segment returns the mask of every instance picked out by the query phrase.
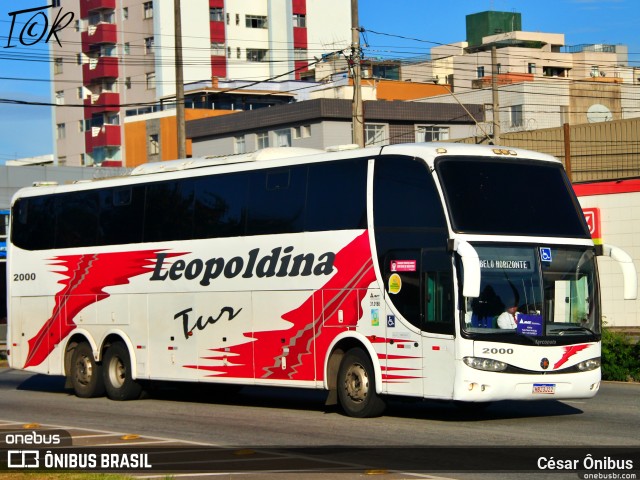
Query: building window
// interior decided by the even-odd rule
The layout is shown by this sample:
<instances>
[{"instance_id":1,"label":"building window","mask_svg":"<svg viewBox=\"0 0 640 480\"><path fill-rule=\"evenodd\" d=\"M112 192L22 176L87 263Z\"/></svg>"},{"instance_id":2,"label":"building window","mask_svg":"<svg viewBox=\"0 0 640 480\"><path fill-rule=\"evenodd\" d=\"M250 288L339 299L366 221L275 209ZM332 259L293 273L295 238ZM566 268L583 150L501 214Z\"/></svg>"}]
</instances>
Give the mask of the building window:
<instances>
[{"instance_id":1,"label":"building window","mask_svg":"<svg viewBox=\"0 0 640 480\"><path fill-rule=\"evenodd\" d=\"M149 134L148 145L148 149L149 155L157 155L160 153L159 136L158 134L151 134L150 136Z\"/></svg>"},{"instance_id":2,"label":"building window","mask_svg":"<svg viewBox=\"0 0 640 480\"><path fill-rule=\"evenodd\" d=\"M536 72L536 64L534 63L528 63L528 73L531 74L535 74Z\"/></svg>"},{"instance_id":3,"label":"building window","mask_svg":"<svg viewBox=\"0 0 640 480\"><path fill-rule=\"evenodd\" d=\"M146 74L146 87L148 90L157 88L156 87L156 76L155 72L151 72Z\"/></svg>"},{"instance_id":4,"label":"building window","mask_svg":"<svg viewBox=\"0 0 640 480\"><path fill-rule=\"evenodd\" d=\"M145 43L145 53L147 54L151 54L153 53L154 41L154 37L148 37L144 39Z\"/></svg>"},{"instance_id":5,"label":"building window","mask_svg":"<svg viewBox=\"0 0 640 480\"><path fill-rule=\"evenodd\" d=\"M264 29L268 28L267 16L249 15L245 15L245 26L248 28L259 28Z\"/></svg>"},{"instance_id":6,"label":"building window","mask_svg":"<svg viewBox=\"0 0 640 480\"><path fill-rule=\"evenodd\" d=\"M56 102L55 100L56 105L64 105L65 102L64 97L64 91L60 90L62 91L56 91Z\"/></svg>"},{"instance_id":7,"label":"building window","mask_svg":"<svg viewBox=\"0 0 640 480\"><path fill-rule=\"evenodd\" d=\"M234 153L238 154L242 154L246 153L246 147L244 134L239 136L235 136L234 139Z\"/></svg>"},{"instance_id":8,"label":"building window","mask_svg":"<svg viewBox=\"0 0 640 480\"><path fill-rule=\"evenodd\" d=\"M382 124L365 124L364 128L365 142L365 146L374 146L387 144L386 125Z\"/></svg>"},{"instance_id":9,"label":"building window","mask_svg":"<svg viewBox=\"0 0 640 480\"><path fill-rule=\"evenodd\" d=\"M269 139L268 132L261 132L257 134L257 149L261 149L269 147Z\"/></svg>"},{"instance_id":10,"label":"building window","mask_svg":"<svg viewBox=\"0 0 640 480\"><path fill-rule=\"evenodd\" d=\"M225 54L225 47L223 43L212 42L211 45L211 55L214 56L224 56Z\"/></svg>"},{"instance_id":11,"label":"building window","mask_svg":"<svg viewBox=\"0 0 640 480\"><path fill-rule=\"evenodd\" d=\"M126 55L130 55L130 44L131 43L127 42L125 43L124 44L124 54Z\"/></svg>"},{"instance_id":12,"label":"building window","mask_svg":"<svg viewBox=\"0 0 640 480\"><path fill-rule=\"evenodd\" d=\"M240 24L240 15L238 14L235 15L235 20L236 26L239 26Z\"/></svg>"},{"instance_id":13,"label":"building window","mask_svg":"<svg viewBox=\"0 0 640 480\"><path fill-rule=\"evenodd\" d=\"M496 72L497 74L501 74L502 72L502 67L500 63L497 63L496 66Z\"/></svg>"},{"instance_id":14,"label":"building window","mask_svg":"<svg viewBox=\"0 0 640 480\"><path fill-rule=\"evenodd\" d=\"M231 58L231 47L227 47L227 58Z\"/></svg>"},{"instance_id":15,"label":"building window","mask_svg":"<svg viewBox=\"0 0 640 480\"><path fill-rule=\"evenodd\" d=\"M264 49L246 49L246 60L250 62L261 62L265 61L267 56L268 50Z\"/></svg>"},{"instance_id":16,"label":"building window","mask_svg":"<svg viewBox=\"0 0 640 480\"><path fill-rule=\"evenodd\" d=\"M311 136L311 129L310 125L301 125L303 126L294 127L293 130L293 138L296 139L307 138Z\"/></svg>"},{"instance_id":17,"label":"building window","mask_svg":"<svg viewBox=\"0 0 640 480\"><path fill-rule=\"evenodd\" d=\"M229 25L230 23L230 14L228 13L226 13L226 24Z\"/></svg>"},{"instance_id":18,"label":"building window","mask_svg":"<svg viewBox=\"0 0 640 480\"><path fill-rule=\"evenodd\" d=\"M210 8L210 21L224 21L224 15L223 8Z\"/></svg>"},{"instance_id":19,"label":"building window","mask_svg":"<svg viewBox=\"0 0 640 480\"><path fill-rule=\"evenodd\" d=\"M154 2L150 1L148 2L144 2L143 5L143 18L145 19L149 19L153 18L153 3Z\"/></svg>"},{"instance_id":20,"label":"building window","mask_svg":"<svg viewBox=\"0 0 640 480\"><path fill-rule=\"evenodd\" d=\"M56 137L59 141L66 138L66 130L65 123L60 123L56 125Z\"/></svg>"},{"instance_id":21,"label":"building window","mask_svg":"<svg viewBox=\"0 0 640 480\"><path fill-rule=\"evenodd\" d=\"M79 120L78 123L78 132L82 133L84 130L84 120Z\"/></svg>"},{"instance_id":22,"label":"building window","mask_svg":"<svg viewBox=\"0 0 640 480\"><path fill-rule=\"evenodd\" d=\"M426 126L418 125L416 128L416 142L424 142L443 141L449 139L449 127L431 126L430 125Z\"/></svg>"},{"instance_id":23,"label":"building window","mask_svg":"<svg viewBox=\"0 0 640 480\"><path fill-rule=\"evenodd\" d=\"M125 80L125 85L126 89L131 89L131 77L126 77Z\"/></svg>"},{"instance_id":24,"label":"building window","mask_svg":"<svg viewBox=\"0 0 640 480\"><path fill-rule=\"evenodd\" d=\"M281 147L291 147L291 137L292 137L290 128L285 128L287 129L275 130L276 140L276 145L274 146Z\"/></svg>"},{"instance_id":25,"label":"building window","mask_svg":"<svg viewBox=\"0 0 640 480\"><path fill-rule=\"evenodd\" d=\"M478 66L477 69L477 78L483 78L485 75L485 67L483 66Z\"/></svg>"},{"instance_id":26,"label":"building window","mask_svg":"<svg viewBox=\"0 0 640 480\"><path fill-rule=\"evenodd\" d=\"M84 97L84 93L83 88L82 86L77 88L77 98L82 100Z\"/></svg>"},{"instance_id":27,"label":"building window","mask_svg":"<svg viewBox=\"0 0 640 480\"><path fill-rule=\"evenodd\" d=\"M54 74L59 74L63 73L63 59L59 57L58 57L54 59Z\"/></svg>"},{"instance_id":28,"label":"building window","mask_svg":"<svg viewBox=\"0 0 640 480\"><path fill-rule=\"evenodd\" d=\"M510 107L511 125L510 123L511 128L522 127L524 123L523 120L523 110L522 105L513 105Z\"/></svg>"},{"instance_id":29,"label":"building window","mask_svg":"<svg viewBox=\"0 0 640 480\"><path fill-rule=\"evenodd\" d=\"M305 28L306 26L306 15L302 14L294 14L293 17L293 25L294 27L298 27Z\"/></svg>"},{"instance_id":30,"label":"building window","mask_svg":"<svg viewBox=\"0 0 640 480\"><path fill-rule=\"evenodd\" d=\"M241 59L241 48L239 47L237 47L237 53L236 55L237 59Z\"/></svg>"},{"instance_id":31,"label":"building window","mask_svg":"<svg viewBox=\"0 0 640 480\"><path fill-rule=\"evenodd\" d=\"M600 74L599 67L597 66L591 66L591 71L590 76L593 77L598 77Z\"/></svg>"},{"instance_id":32,"label":"building window","mask_svg":"<svg viewBox=\"0 0 640 480\"><path fill-rule=\"evenodd\" d=\"M123 20L127 20L129 17L129 11L128 7L123 7L122 12L122 16Z\"/></svg>"},{"instance_id":33,"label":"building window","mask_svg":"<svg viewBox=\"0 0 640 480\"><path fill-rule=\"evenodd\" d=\"M76 64L78 65L82 65L82 54L77 54L76 57Z\"/></svg>"}]
</instances>

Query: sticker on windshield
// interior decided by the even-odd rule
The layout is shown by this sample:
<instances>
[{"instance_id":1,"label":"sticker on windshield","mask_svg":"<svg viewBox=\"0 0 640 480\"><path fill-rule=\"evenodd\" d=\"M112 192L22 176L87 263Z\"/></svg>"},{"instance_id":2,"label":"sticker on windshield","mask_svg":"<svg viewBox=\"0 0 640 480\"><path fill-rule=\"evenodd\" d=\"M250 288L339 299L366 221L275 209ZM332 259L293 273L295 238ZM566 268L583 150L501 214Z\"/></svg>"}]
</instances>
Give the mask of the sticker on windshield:
<instances>
[{"instance_id":1,"label":"sticker on windshield","mask_svg":"<svg viewBox=\"0 0 640 480\"><path fill-rule=\"evenodd\" d=\"M552 262L552 259L551 248L547 247L540 247L540 256L542 261L545 262Z\"/></svg>"},{"instance_id":2,"label":"sticker on windshield","mask_svg":"<svg viewBox=\"0 0 640 480\"><path fill-rule=\"evenodd\" d=\"M390 264L390 272L416 272L417 261L415 260L393 260Z\"/></svg>"},{"instance_id":3,"label":"sticker on windshield","mask_svg":"<svg viewBox=\"0 0 640 480\"><path fill-rule=\"evenodd\" d=\"M388 284L388 290L390 294L395 294L399 293L402 287L402 281L400 276L396 272L389 277Z\"/></svg>"}]
</instances>

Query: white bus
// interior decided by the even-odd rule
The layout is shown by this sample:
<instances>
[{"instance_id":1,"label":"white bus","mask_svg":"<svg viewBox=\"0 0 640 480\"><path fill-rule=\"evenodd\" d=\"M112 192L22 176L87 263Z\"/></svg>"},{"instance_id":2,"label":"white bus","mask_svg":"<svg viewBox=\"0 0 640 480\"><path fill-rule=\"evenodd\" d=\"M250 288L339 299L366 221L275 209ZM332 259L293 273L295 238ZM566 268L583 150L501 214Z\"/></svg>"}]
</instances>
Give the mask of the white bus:
<instances>
[{"instance_id":1,"label":"white bus","mask_svg":"<svg viewBox=\"0 0 640 480\"><path fill-rule=\"evenodd\" d=\"M11 367L66 377L79 397L107 396L117 401L138 398L142 381L160 380L327 389L329 404L339 403L348 416L364 417L382 414L387 395L450 400L478 405L505 398L518 400L584 398L595 395L600 386L601 319L596 256L604 253L620 261L626 282L625 297L635 297L637 280L631 259L615 247L594 245L578 203L560 162L552 157L528 151L482 146L428 143L323 152L272 148L246 155L146 164L125 177L68 185L21 189L12 200L9 252L9 355ZM511 311L512 326L497 320L504 311Z\"/></svg>"}]
</instances>

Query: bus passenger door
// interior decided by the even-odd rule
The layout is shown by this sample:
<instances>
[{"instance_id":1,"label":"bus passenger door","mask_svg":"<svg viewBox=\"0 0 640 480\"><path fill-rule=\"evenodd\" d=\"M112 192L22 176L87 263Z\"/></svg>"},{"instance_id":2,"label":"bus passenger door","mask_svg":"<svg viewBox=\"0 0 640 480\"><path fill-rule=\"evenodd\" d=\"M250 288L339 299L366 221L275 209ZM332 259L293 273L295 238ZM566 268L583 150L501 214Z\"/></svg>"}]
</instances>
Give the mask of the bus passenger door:
<instances>
[{"instance_id":1,"label":"bus passenger door","mask_svg":"<svg viewBox=\"0 0 640 480\"><path fill-rule=\"evenodd\" d=\"M422 332L424 384L424 398L436 398L443 399L452 398L455 372L454 331L454 304L452 272L448 269L444 271L422 271L422 293L423 319L421 328ZM425 262L424 266L428 268L429 264Z\"/></svg>"},{"instance_id":2,"label":"bus passenger door","mask_svg":"<svg viewBox=\"0 0 640 480\"><path fill-rule=\"evenodd\" d=\"M399 395L423 396L423 383L422 359L423 355L422 336L420 330L421 319L420 292L420 250L412 249L389 250L383 262L385 285L385 316L380 320L385 322L387 345L386 357L381 362L383 383L382 388L384 393Z\"/></svg>"}]
</instances>

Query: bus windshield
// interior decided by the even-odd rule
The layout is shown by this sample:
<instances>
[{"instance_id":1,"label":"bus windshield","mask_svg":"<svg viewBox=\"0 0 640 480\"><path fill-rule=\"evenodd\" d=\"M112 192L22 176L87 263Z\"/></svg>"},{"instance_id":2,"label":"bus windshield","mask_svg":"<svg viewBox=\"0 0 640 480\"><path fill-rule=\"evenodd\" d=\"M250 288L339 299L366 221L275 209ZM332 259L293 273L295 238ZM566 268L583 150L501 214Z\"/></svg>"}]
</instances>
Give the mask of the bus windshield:
<instances>
[{"instance_id":1,"label":"bus windshield","mask_svg":"<svg viewBox=\"0 0 640 480\"><path fill-rule=\"evenodd\" d=\"M480 258L481 272L481 283L480 296L476 298L466 298L463 329L466 333L479 334L509 333L534 337L589 335L600 335L600 317L598 311L595 255L592 249L578 248L521 246L513 247L474 245Z\"/></svg>"},{"instance_id":2,"label":"bus windshield","mask_svg":"<svg viewBox=\"0 0 640 480\"><path fill-rule=\"evenodd\" d=\"M564 237L590 239L589 231L561 164L514 158L485 158L454 156L446 156L436 159L436 170L441 183L453 230L459 233Z\"/></svg>"}]
</instances>

